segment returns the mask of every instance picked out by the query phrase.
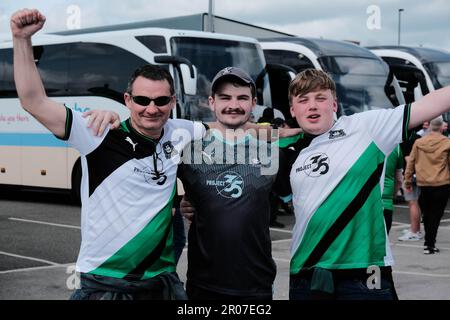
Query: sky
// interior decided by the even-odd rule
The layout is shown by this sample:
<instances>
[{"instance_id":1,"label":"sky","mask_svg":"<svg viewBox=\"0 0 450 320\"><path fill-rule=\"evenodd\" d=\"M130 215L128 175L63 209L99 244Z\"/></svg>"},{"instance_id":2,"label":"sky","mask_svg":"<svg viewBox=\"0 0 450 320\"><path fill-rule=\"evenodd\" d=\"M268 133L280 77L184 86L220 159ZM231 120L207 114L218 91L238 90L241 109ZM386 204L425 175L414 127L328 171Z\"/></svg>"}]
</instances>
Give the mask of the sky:
<instances>
[{"instance_id":1,"label":"sky","mask_svg":"<svg viewBox=\"0 0 450 320\"><path fill-rule=\"evenodd\" d=\"M364 46L371 45L398 44L399 9L405 9L401 13L401 28L400 39L402 45L421 46L445 49L450 51L450 0L382 0L378 1L352 0L315 0L311 1L297 0L214 0L214 13L219 16L252 24L304 37L312 37L337 40L348 40L357 41ZM48 32L66 30L70 28L82 28L140 21L194 14L208 11L208 0L131 0L127 1L105 0L47 0L43 1L27 0L0 0L0 37L9 36L9 18L17 9L37 7L48 19L42 32Z\"/></svg>"}]
</instances>

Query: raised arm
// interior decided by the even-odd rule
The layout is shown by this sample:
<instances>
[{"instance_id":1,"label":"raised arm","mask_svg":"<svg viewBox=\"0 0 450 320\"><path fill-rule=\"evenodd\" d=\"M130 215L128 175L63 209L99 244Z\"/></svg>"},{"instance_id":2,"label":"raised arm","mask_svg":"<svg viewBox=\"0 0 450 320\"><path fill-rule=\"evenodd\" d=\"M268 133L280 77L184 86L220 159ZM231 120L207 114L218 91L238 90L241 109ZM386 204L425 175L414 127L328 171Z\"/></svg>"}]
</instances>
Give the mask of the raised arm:
<instances>
[{"instance_id":1,"label":"raised arm","mask_svg":"<svg viewBox=\"0 0 450 320\"><path fill-rule=\"evenodd\" d=\"M34 60L31 37L42 28L45 22L45 17L37 10L31 10L25 9L17 12L11 17L10 25L13 38L14 52L14 77L17 91L22 107L53 133L57 136L62 137L65 135L66 116L66 110L64 106L53 101L47 97L45 90Z\"/></svg>"},{"instance_id":2,"label":"raised arm","mask_svg":"<svg viewBox=\"0 0 450 320\"><path fill-rule=\"evenodd\" d=\"M412 104L409 125L408 129L412 129L420 125L425 121L429 121L450 110L450 85L440 89L432 92L428 94Z\"/></svg>"}]
</instances>

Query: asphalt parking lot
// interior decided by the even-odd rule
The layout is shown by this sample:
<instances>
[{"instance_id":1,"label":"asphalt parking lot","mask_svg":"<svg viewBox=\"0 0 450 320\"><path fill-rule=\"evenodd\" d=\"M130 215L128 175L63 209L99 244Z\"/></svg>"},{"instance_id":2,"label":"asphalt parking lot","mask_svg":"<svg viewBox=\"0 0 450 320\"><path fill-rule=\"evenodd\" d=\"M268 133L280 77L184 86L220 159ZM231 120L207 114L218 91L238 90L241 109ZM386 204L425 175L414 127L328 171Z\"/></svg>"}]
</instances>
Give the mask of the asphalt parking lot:
<instances>
[{"instance_id":1,"label":"asphalt parking lot","mask_svg":"<svg viewBox=\"0 0 450 320\"><path fill-rule=\"evenodd\" d=\"M80 207L67 204L67 198L60 195L51 195L40 193L20 192L7 193L3 191L0 195L0 300L67 300L77 282L74 267L80 243ZM450 211L448 206L440 226L436 245L441 249L440 253L432 255L423 255L423 242L401 242L396 239L402 230L408 228L408 211L406 205L401 203L395 206L393 227L390 236L395 263L394 269L394 278L400 300L450 300ZM278 267L274 298L278 300L288 300L289 247L294 218L289 215L279 216L279 221L285 224L285 229L271 229L273 255ZM178 272L183 281L186 273L186 248L178 264Z\"/></svg>"}]
</instances>

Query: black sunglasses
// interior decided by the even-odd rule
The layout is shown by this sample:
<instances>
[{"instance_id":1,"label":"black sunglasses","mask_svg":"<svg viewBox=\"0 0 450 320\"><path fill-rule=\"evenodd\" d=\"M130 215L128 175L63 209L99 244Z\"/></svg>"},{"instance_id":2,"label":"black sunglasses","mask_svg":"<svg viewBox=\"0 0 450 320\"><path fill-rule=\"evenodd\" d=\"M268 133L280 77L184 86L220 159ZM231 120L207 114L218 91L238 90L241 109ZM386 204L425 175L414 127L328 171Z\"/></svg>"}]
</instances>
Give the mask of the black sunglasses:
<instances>
[{"instance_id":1,"label":"black sunglasses","mask_svg":"<svg viewBox=\"0 0 450 320\"><path fill-rule=\"evenodd\" d=\"M142 106L147 106L153 101L155 105L156 106L161 107L166 105L169 104L172 98L171 96L161 96L153 99L145 96L133 96L131 93L130 96L135 103Z\"/></svg>"}]
</instances>

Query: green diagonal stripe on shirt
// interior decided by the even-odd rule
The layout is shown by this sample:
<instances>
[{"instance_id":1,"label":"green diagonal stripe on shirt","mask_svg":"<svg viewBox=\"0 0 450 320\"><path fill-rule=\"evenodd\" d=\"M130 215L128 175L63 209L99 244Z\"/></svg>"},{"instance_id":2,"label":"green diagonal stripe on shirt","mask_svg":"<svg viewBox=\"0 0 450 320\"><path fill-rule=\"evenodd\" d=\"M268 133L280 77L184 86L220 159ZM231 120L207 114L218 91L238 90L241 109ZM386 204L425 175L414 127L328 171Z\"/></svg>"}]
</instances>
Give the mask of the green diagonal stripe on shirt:
<instances>
[{"instance_id":1,"label":"green diagonal stripe on shirt","mask_svg":"<svg viewBox=\"0 0 450 320\"><path fill-rule=\"evenodd\" d=\"M300 243L296 249L291 261L291 274L298 273L316 246L341 214L349 205L362 188L371 175L384 160L385 156L374 143L371 143L332 192L313 215L307 225ZM370 242L364 240L364 232L368 232L367 237L384 230L381 197L381 191L378 183L372 191L365 203L347 226L335 240L316 265L325 268L335 269L344 268L357 268L353 265L364 264L366 259L375 260L368 257L369 253L361 260L360 250L365 250ZM380 247L385 240L383 234L381 243L375 242ZM380 250L385 251L384 247L376 250L377 258ZM362 228L356 231L355 228Z\"/></svg>"},{"instance_id":2,"label":"green diagonal stripe on shirt","mask_svg":"<svg viewBox=\"0 0 450 320\"><path fill-rule=\"evenodd\" d=\"M287 137L283 137L276 141L275 143L278 143L278 145L280 148L284 148L296 142L300 139L303 138L304 134L302 133L296 135Z\"/></svg>"},{"instance_id":3,"label":"green diagonal stripe on shirt","mask_svg":"<svg viewBox=\"0 0 450 320\"><path fill-rule=\"evenodd\" d=\"M128 273L136 268L158 245L163 238L168 225L172 223L172 205L174 196L176 192L175 187L168 203L148 224L144 229L101 265L97 268L89 273L99 275L120 278L125 277ZM172 238L172 231L170 231L165 247L160 257L145 273L143 278L150 278L165 271L171 272L175 271L175 265Z\"/></svg>"},{"instance_id":4,"label":"green diagonal stripe on shirt","mask_svg":"<svg viewBox=\"0 0 450 320\"><path fill-rule=\"evenodd\" d=\"M383 266L386 253L386 242L385 229L382 205L380 198L379 183L372 191L363 206L336 239L322 257L317 267L332 269L343 269L366 268L372 265Z\"/></svg>"}]
</instances>

